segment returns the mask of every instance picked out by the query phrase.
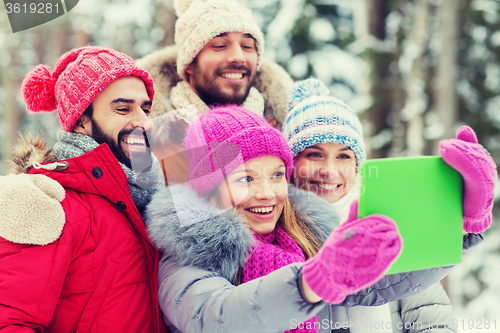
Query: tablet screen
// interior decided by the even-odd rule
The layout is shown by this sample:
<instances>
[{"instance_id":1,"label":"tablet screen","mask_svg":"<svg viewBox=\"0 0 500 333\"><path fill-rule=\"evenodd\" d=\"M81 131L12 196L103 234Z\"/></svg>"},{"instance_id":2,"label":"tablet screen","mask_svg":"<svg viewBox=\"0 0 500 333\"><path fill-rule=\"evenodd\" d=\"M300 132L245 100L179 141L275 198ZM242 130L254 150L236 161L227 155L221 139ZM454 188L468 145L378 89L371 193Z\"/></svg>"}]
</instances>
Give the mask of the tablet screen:
<instances>
[{"instance_id":1,"label":"tablet screen","mask_svg":"<svg viewBox=\"0 0 500 333\"><path fill-rule=\"evenodd\" d=\"M457 171L443 161L441 157L428 156L424 157L410 157L375 159L366 161L360 169L361 183L358 213L359 218L372 214L382 214L392 218L396 223L403 239L403 250L400 256L386 274L405 272L456 264L461 262L463 237L462 233L463 227L462 197L463 187L463 179Z\"/></svg>"}]
</instances>

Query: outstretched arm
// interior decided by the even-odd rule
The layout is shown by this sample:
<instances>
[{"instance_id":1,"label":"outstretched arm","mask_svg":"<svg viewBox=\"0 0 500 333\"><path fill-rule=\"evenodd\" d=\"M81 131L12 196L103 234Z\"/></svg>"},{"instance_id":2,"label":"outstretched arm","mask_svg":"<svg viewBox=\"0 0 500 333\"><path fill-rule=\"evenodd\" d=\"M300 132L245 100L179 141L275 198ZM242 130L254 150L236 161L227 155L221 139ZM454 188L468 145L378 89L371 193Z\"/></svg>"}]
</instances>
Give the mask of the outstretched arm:
<instances>
[{"instance_id":1,"label":"outstretched arm","mask_svg":"<svg viewBox=\"0 0 500 333\"><path fill-rule=\"evenodd\" d=\"M373 285L353 295L348 295L344 301L339 305L344 306L352 306L361 305L366 306L381 305L390 301L399 300L403 298L417 294L425 290L445 277L451 270L455 266L447 266L410 272L395 274L385 276L379 281ZM464 237L462 253L463 257L467 255L471 252L472 248L479 244L483 239L481 234L469 234Z\"/></svg>"},{"instance_id":2,"label":"outstretched arm","mask_svg":"<svg viewBox=\"0 0 500 333\"><path fill-rule=\"evenodd\" d=\"M167 258L162 261L159 270L159 301L165 317L167 325L172 325L182 332L186 333L217 332L275 332L290 329L292 322L300 323L312 317L325 306L325 302L310 303L304 298L300 284L300 276L301 264L295 264L284 267L261 278L236 286L225 279L214 273L190 266L180 266L174 259Z\"/></svg>"},{"instance_id":3,"label":"outstretched arm","mask_svg":"<svg viewBox=\"0 0 500 333\"><path fill-rule=\"evenodd\" d=\"M235 286L218 274L190 266L183 266L170 257L162 259L159 270L159 298L166 322L174 333L176 328L183 333L224 332L273 332L291 329L294 323L301 323L315 315L325 307L325 302L312 303L307 300L302 290L302 264L293 264L275 271L268 275L241 285ZM348 295L340 306L353 306L357 305L372 306L380 305L419 293L443 278L452 268L446 267L385 276L377 283L352 295Z\"/></svg>"}]
</instances>

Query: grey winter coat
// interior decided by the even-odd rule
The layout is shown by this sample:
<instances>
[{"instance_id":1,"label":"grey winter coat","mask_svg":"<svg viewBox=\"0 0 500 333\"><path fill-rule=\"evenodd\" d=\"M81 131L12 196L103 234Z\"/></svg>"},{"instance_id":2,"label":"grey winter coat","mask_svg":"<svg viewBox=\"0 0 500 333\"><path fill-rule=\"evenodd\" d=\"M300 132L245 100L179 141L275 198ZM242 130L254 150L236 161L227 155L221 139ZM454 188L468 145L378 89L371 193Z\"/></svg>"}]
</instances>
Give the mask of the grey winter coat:
<instances>
[{"instance_id":1,"label":"grey winter coat","mask_svg":"<svg viewBox=\"0 0 500 333\"><path fill-rule=\"evenodd\" d=\"M237 286L234 285L238 272L244 263L253 239L249 229L235 210L221 211L199 196L186 185L174 185L163 189L156 194L147 209L146 220L148 231L154 243L164 253L159 268L159 299L165 321L172 332L240 332L283 332L316 315L318 333L330 332L335 324L335 312L340 307L322 302L310 304L302 294L301 281L301 263L292 264L275 271L268 275ZM452 267L444 267L413 272L388 275L372 286L348 297L338 306L379 305L413 295L428 288L446 275ZM289 186L289 197L299 214L307 215L316 225L310 227L322 241L338 224L337 214L328 202L312 193ZM479 242L479 238L471 237L471 242L464 245L464 249Z\"/></svg>"},{"instance_id":2,"label":"grey winter coat","mask_svg":"<svg viewBox=\"0 0 500 333\"><path fill-rule=\"evenodd\" d=\"M448 333L457 332L456 328L453 328L455 319L450 301L445 291L440 283L436 283L424 291L410 297L404 298L396 302L391 302L390 307L393 333ZM474 234L469 234L464 238L463 251L463 256L467 255L475 245L479 244L482 240L482 235Z\"/></svg>"},{"instance_id":3,"label":"grey winter coat","mask_svg":"<svg viewBox=\"0 0 500 333\"><path fill-rule=\"evenodd\" d=\"M440 282L436 283L424 291L416 295L405 298L399 301L391 302L390 307L393 333L426 333L433 332L446 333L457 332L453 327L453 320L455 319L450 301Z\"/></svg>"}]
</instances>

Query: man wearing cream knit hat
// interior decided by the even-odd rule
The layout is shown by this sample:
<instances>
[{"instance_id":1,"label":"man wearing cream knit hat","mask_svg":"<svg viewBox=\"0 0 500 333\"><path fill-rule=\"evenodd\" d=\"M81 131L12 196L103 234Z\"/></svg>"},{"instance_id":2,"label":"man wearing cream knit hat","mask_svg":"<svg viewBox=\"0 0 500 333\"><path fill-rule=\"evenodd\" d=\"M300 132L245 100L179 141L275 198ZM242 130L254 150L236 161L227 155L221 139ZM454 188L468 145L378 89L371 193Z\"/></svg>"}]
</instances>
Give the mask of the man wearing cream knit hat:
<instances>
[{"instance_id":1,"label":"man wearing cream knit hat","mask_svg":"<svg viewBox=\"0 0 500 333\"><path fill-rule=\"evenodd\" d=\"M286 93L293 84L291 77L278 65L262 57L264 50L264 37L259 27L253 19L251 11L245 8L235 0L174 0L174 6L178 17L175 27L175 45L166 47L141 59L136 62L151 74L155 83L156 97L151 116L154 117L172 110L194 105L200 113L208 111L211 105L230 104L238 104L258 114L263 115L274 124L281 125L287 113L286 104Z\"/></svg>"},{"instance_id":2,"label":"man wearing cream knit hat","mask_svg":"<svg viewBox=\"0 0 500 333\"><path fill-rule=\"evenodd\" d=\"M238 104L266 118L272 124L280 128L287 115L286 95L294 82L287 72L277 64L262 57L264 50L264 37L259 27L253 19L251 11L245 8L236 0L173 0L176 13L178 17L175 26L175 45L168 46L138 60L137 64L148 71L151 75L155 84L155 101L152 107L150 116L155 121L153 139L155 148L154 153L161 161L167 183L188 181L188 162L183 156L181 145L183 132L191 120L193 112L184 112L184 108L193 106L198 113L205 113L214 105Z\"/></svg>"}]
</instances>

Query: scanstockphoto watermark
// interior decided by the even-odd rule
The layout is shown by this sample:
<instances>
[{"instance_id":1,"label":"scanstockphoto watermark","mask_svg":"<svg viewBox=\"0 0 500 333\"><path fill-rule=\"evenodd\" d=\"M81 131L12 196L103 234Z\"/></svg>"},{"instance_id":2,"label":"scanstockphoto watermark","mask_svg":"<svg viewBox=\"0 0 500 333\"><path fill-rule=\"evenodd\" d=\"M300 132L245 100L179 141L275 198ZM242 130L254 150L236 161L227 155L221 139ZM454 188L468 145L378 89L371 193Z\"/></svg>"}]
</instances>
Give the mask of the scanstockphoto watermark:
<instances>
[{"instance_id":1,"label":"scanstockphoto watermark","mask_svg":"<svg viewBox=\"0 0 500 333\"><path fill-rule=\"evenodd\" d=\"M13 33L19 32L45 23L53 20L65 14L74 8L78 4L79 0L3 0L5 8Z\"/></svg>"},{"instance_id":2,"label":"scanstockphoto watermark","mask_svg":"<svg viewBox=\"0 0 500 333\"><path fill-rule=\"evenodd\" d=\"M335 322L325 319L320 322L303 322L299 323L297 320L293 319L290 322L290 329L331 329L329 330L344 328L363 330L380 330L397 328L398 330L411 331L417 331L437 329L442 329L448 327L455 330L459 329L463 330L467 329L488 330L496 331L498 327L497 324L497 319L467 319L449 321L449 319L438 322L427 321L427 322L401 322L394 323L391 321L376 321L374 322L361 319L358 319L354 321L350 320L347 322Z\"/></svg>"},{"instance_id":3,"label":"scanstockphoto watermark","mask_svg":"<svg viewBox=\"0 0 500 333\"><path fill-rule=\"evenodd\" d=\"M347 328L361 330L380 330L398 328L396 329L413 330L418 331L424 329L424 324L421 322L402 322L394 323L391 321L374 321L374 322L362 319L352 320L345 322L334 322L324 318L320 323L319 321L311 322L299 322L293 318L290 322L290 329L318 329L329 330ZM432 327L437 328L437 323L433 327L430 321L426 327Z\"/></svg>"}]
</instances>

